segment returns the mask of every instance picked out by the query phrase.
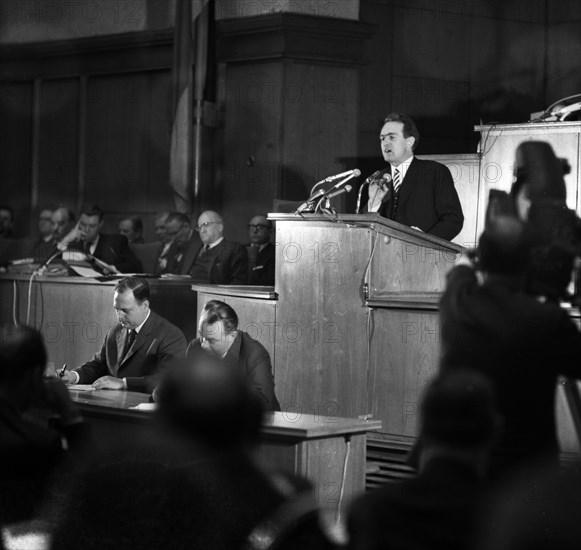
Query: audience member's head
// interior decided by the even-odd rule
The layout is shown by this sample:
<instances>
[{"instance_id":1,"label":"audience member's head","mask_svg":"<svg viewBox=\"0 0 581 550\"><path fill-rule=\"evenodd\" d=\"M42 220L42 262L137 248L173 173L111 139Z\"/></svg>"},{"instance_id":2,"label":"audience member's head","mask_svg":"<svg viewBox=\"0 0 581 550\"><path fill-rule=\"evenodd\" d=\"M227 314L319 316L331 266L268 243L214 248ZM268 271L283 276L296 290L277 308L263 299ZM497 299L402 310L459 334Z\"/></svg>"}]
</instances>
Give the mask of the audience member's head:
<instances>
[{"instance_id":1,"label":"audience member's head","mask_svg":"<svg viewBox=\"0 0 581 550\"><path fill-rule=\"evenodd\" d=\"M491 382L482 374L474 370L465 368L449 368L439 373L428 386L423 396L421 411L421 448L420 465L425 464L431 457L441 455L461 457L482 462L487 461L489 453L498 436L501 425L500 413L498 411L495 393Z\"/></svg>"},{"instance_id":2,"label":"audience member's head","mask_svg":"<svg viewBox=\"0 0 581 550\"><path fill-rule=\"evenodd\" d=\"M104 214L100 207L93 205L94 206L85 205L81 210L79 221L79 230L83 241L89 243L93 243L97 238L103 223Z\"/></svg>"},{"instance_id":3,"label":"audience member's head","mask_svg":"<svg viewBox=\"0 0 581 550\"><path fill-rule=\"evenodd\" d=\"M52 220L53 210L49 208L44 208L46 209L41 210L39 214L38 224L39 234L41 238L45 240L49 240L52 236L53 232L53 227Z\"/></svg>"},{"instance_id":4,"label":"audience member's head","mask_svg":"<svg viewBox=\"0 0 581 550\"><path fill-rule=\"evenodd\" d=\"M528 269L531 259L530 239L525 225L516 218L509 216L500 216L488 225L480 237L478 247L478 254L479 270L492 274L510 276L522 275Z\"/></svg>"},{"instance_id":5,"label":"audience member's head","mask_svg":"<svg viewBox=\"0 0 581 550\"><path fill-rule=\"evenodd\" d=\"M0 238L4 237L8 237L12 236L13 227L14 223L14 212L11 206L5 205L0 205Z\"/></svg>"},{"instance_id":6,"label":"audience member's head","mask_svg":"<svg viewBox=\"0 0 581 550\"><path fill-rule=\"evenodd\" d=\"M515 159L516 163L515 178L511 192L517 203L522 220L526 220L526 207L523 211L521 207L536 201L555 201L564 205L566 198L566 188L564 178L564 166L562 160L557 158L550 144L542 141L527 141L520 144L516 150Z\"/></svg>"},{"instance_id":7,"label":"audience member's head","mask_svg":"<svg viewBox=\"0 0 581 550\"><path fill-rule=\"evenodd\" d=\"M165 226L167 230L165 234L167 239L172 241L179 247L185 245L191 237L193 232L189 217L185 214L177 212L173 212L168 215Z\"/></svg>"},{"instance_id":8,"label":"audience member's head","mask_svg":"<svg viewBox=\"0 0 581 550\"><path fill-rule=\"evenodd\" d=\"M224 225L222 217L214 211L209 210L203 212L199 217L197 223L197 229L199 233L201 241L205 244L211 245L223 237Z\"/></svg>"},{"instance_id":9,"label":"audience member's head","mask_svg":"<svg viewBox=\"0 0 581 550\"><path fill-rule=\"evenodd\" d=\"M249 240L251 244L259 246L270 242L273 226L272 222L262 215L257 215L252 218L248 224Z\"/></svg>"},{"instance_id":10,"label":"audience member's head","mask_svg":"<svg viewBox=\"0 0 581 550\"><path fill-rule=\"evenodd\" d=\"M0 330L0 394L16 403L21 409L26 409L30 403L35 402L41 394L43 382L42 378L47 360L47 354L41 334L35 329L24 326L18 327L3 325Z\"/></svg>"},{"instance_id":11,"label":"audience member's head","mask_svg":"<svg viewBox=\"0 0 581 550\"><path fill-rule=\"evenodd\" d=\"M262 418L262 407L257 396L251 391L245 380L218 358L205 354L198 354L181 365L171 369L161 383L157 395L160 417L183 433L217 450L232 449L242 449L256 443Z\"/></svg>"},{"instance_id":12,"label":"audience member's head","mask_svg":"<svg viewBox=\"0 0 581 550\"><path fill-rule=\"evenodd\" d=\"M53 234L56 240L60 240L64 237L74 228L76 221L75 215L73 211L63 207L59 207L53 212L52 216Z\"/></svg>"},{"instance_id":13,"label":"audience member's head","mask_svg":"<svg viewBox=\"0 0 581 550\"><path fill-rule=\"evenodd\" d=\"M236 312L229 305L224 302L216 300L211 300L205 304L200 316L199 327L199 332L202 349L211 354L219 358L224 356L228 351L237 336L238 322L238 318Z\"/></svg>"},{"instance_id":14,"label":"audience member's head","mask_svg":"<svg viewBox=\"0 0 581 550\"><path fill-rule=\"evenodd\" d=\"M125 328L134 330L142 324L146 319L150 309L150 289L147 280L141 277L133 277L122 278L116 285L114 291L114 308L116 312L119 323Z\"/></svg>"},{"instance_id":15,"label":"audience member's head","mask_svg":"<svg viewBox=\"0 0 581 550\"><path fill-rule=\"evenodd\" d=\"M166 211L158 213L155 218L155 232L157 237L162 244L167 244L171 239L167 235L166 223L170 213Z\"/></svg>"},{"instance_id":16,"label":"audience member's head","mask_svg":"<svg viewBox=\"0 0 581 550\"><path fill-rule=\"evenodd\" d=\"M133 215L122 218L120 221L118 229L120 234L126 236L129 243L136 243L143 242L143 223L140 217Z\"/></svg>"}]
</instances>

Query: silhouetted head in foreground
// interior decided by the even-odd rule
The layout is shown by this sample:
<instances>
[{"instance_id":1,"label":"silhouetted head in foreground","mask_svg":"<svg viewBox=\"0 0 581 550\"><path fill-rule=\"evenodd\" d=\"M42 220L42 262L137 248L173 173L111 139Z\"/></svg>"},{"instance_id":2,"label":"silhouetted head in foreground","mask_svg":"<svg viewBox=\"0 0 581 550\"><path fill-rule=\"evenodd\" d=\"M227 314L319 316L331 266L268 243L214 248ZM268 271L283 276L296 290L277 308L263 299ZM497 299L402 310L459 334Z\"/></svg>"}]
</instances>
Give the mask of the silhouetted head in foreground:
<instances>
[{"instance_id":1,"label":"silhouetted head in foreground","mask_svg":"<svg viewBox=\"0 0 581 550\"><path fill-rule=\"evenodd\" d=\"M238 449L254 445L257 441L262 420L262 407L257 397L251 392L244 379L237 375L218 358L200 354L193 360L186 361L172 369L160 384L157 394L160 419L168 423L181 433L219 450Z\"/></svg>"}]
</instances>

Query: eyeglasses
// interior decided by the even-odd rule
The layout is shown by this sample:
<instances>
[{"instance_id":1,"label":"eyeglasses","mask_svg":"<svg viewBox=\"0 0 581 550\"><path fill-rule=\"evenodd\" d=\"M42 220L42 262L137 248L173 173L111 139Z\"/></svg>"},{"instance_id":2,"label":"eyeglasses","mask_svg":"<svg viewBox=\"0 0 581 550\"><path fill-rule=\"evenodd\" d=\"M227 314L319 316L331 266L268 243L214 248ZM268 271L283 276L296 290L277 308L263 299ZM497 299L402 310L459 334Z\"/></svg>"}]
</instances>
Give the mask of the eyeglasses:
<instances>
[{"instance_id":1,"label":"eyeglasses","mask_svg":"<svg viewBox=\"0 0 581 550\"><path fill-rule=\"evenodd\" d=\"M263 224L248 224L248 228L252 230L264 230L269 229L269 227Z\"/></svg>"},{"instance_id":2,"label":"eyeglasses","mask_svg":"<svg viewBox=\"0 0 581 550\"><path fill-rule=\"evenodd\" d=\"M195 228L198 231L203 230L201 229L206 228L210 225L215 224L220 224L221 222L212 221L210 222L205 222L201 224L196 225Z\"/></svg>"}]
</instances>

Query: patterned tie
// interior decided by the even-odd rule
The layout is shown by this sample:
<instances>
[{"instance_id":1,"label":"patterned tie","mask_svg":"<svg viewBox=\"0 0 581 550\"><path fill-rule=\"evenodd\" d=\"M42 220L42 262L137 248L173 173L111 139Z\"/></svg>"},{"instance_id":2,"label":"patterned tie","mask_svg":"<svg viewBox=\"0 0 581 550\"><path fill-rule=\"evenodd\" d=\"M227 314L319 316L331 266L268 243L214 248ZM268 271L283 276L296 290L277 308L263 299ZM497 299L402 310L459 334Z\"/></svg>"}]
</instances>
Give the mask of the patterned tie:
<instances>
[{"instance_id":1,"label":"patterned tie","mask_svg":"<svg viewBox=\"0 0 581 550\"><path fill-rule=\"evenodd\" d=\"M398 169L394 167L393 174L393 181L394 193L397 193L401 184L400 174Z\"/></svg>"}]
</instances>

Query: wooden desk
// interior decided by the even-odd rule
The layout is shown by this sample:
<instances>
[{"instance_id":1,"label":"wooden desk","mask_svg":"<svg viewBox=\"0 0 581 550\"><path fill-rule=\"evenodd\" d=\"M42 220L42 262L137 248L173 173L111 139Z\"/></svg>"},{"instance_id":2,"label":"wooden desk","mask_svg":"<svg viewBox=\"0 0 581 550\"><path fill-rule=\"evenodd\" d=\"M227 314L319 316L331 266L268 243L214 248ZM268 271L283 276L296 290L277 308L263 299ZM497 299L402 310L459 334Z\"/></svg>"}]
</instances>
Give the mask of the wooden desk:
<instances>
[{"instance_id":1,"label":"wooden desk","mask_svg":"<svg viewBox=\"0 0 581 550\"><path fill-rule=\"evenodd\" d=\"M329 417L287 411L270 413L265 420L262 430L262 441L257 453L257 459L264 469L299 475L308 479L314 486L315 497L321 506L345 509L352 497L363 492L365 487L366 447L366 432L381 429L381 422ZM84 416L94 427L97 437L110 437L114 434L120 435L130 426L133 431L138 424L148 425L153 417L153 412L131 409L139 404L148 402L149 395L143 393L108 390L97 390L89 392L70 391L72 398L79 406Z\"/></svg>"}]
</instances>

